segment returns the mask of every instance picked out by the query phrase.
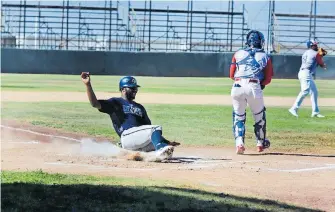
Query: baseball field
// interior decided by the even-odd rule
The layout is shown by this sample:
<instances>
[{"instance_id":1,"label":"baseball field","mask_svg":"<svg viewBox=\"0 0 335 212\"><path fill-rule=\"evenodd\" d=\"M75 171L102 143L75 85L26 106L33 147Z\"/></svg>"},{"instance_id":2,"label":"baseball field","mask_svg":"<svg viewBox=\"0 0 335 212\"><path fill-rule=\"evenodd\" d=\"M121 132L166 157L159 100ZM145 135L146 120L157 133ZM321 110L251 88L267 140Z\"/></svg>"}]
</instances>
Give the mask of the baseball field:
<instances>
[{"instance_id":1,"label":"baseball field","mask_svg":"<svg viewBox=\"0 0 335 212\"><path fill-rule=\"evenodd\" d=\"M110 118L90 106L80 76L60 75L43 75L1 74L1 155L2 203L1 207L3 211L143 211L335 211L335 205L335 159L335 80L316 80L319 92L319 103L321 112L326 118L311 118L311 106L309 98L305 99L298 118L291 116L288 111L300 89L298 80L275 79L264 91L267 114L267 136L271 142L271 148L260 154L256 152L252 114L247 110L246 154L236 156L232 131L232 109L230 96L231 80L226 78L176 78L136 77L141 87L135 101L144 105L153 124L163 125L163 133L166 138L180 142L182 146L176 147L173 159L163 163L133 161L119 155L119 149L115 145L119 140L112 128ZM118 95L118 83L121 76L97 76L93 74L91 79L94 90L98 98L103 99Z\"/></svg>"}]
</instances>

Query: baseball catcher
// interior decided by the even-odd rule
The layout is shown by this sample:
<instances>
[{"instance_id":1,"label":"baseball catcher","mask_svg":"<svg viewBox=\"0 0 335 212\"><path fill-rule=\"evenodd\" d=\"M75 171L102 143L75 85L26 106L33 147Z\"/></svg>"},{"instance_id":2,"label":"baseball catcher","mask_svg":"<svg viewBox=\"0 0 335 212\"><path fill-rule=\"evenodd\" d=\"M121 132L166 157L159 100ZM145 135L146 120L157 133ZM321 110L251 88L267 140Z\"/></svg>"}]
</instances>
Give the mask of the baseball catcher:
<instances>
[{"instance_id":1,"label":"baseball catcher","mask_svg":"<svg viewBox=\"0 0 335 212\"><path fill-rule=\"evenodd\" d=\"M307 42L307 46L308 50L302 55L302 63L298 75L301 87L301 90L295 101L294 105L288 110L293 116L298 117L298 111L305 97L310 93L312 105L312 112L311 117L316 117L321 118L326 117L322 115L321 116L317 101L318 97L318 91L314 79L315 74L317 66L319 66L326 70L326 65L323 60L323 56L327 55L327 51L322 48L318 48L316 41L312 40Z\"/></svg>"},{"instance_id":2,"label":"baseball catcher","mask_svg":"<svg viewBox=\"0 0 335 212\"><path fill-rule=\"evenodd\" d=\"M232 63L230 67L230 78L234 80L234 83L231 90L231 94L233 103L233 133L235 138L236 148L236 154L243 154L245 150L245 132L246 110L247 104L249 105L252 112L255 123L254 126L254 131L256 138L256 144L258 152L262 152L266 148L270 147L270 143L268 139L266 139L266 111L263 99L263 90L271 81L273 74L273 69L271 59L264 51L263 46L265 41L262 33L255 30L253 30L248 33L246 38L247 42L246 43L247 47L236 52L235 53L232 59Z\"/></svg>"},{"instance_id":3,"label":"baseball catcher","mask_svg":"<svg viewBox=\"0 0 335 212\"><path fill-rule=\"evenodd\" d=\"M83 82L86 86L87 94L92 107L97 108L100 112L108 114L112 121L114 129L120 138L121 147L128 150L145 152L156 151L156 155L167 159L171 158L174 150L174 146L180 145L180 143L167 141L162 135L162 127L158 125L152 125L145 108L140 104L134 101L139 87L135 78L130 76L124 77L119 81L119 89L121 93L121 97L115 97L105 100L97 100L91 84L90 74L86 72L82 72L81 77Z\"/></svg>"}]
</instances>

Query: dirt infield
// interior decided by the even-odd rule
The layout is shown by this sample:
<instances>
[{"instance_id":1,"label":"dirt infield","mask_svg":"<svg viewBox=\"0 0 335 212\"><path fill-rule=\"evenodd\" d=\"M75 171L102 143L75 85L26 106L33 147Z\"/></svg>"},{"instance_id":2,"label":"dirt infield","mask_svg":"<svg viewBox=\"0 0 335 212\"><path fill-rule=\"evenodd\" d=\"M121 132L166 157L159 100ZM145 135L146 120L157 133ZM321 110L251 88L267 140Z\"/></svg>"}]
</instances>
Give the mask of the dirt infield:
<instances>
[{"instance_id":1,"label":"dirt infield","mask_svg":"<svg viewBox=\"0 0 335 212\"><path fill-rule=\"evenodd\" d=\"M183 104L224 105L231 105L231 97L227 95L198 95L176 94L163 94L143 93L139 93L136 98L136 102L137 101L144 104L148 104L152 103L157 104ZM34 92L12 91L1 91L2 101L27 102L88 102L87 98L86 93L82 92ZM280 106L287 107L292 106L295 100L295 97L267 97L267 95L264 99L266 106ZM335 98L319 98L319 106L335 106ZM98 98L105 99L115 96L119 96L121 94L117 93L96 92L96 95ZM309 106L311 105L310 101L307 99L303 102L303 106Z\"/></svg>"},{"instance_id":2,"label":"dirt infield","mask_svg":"<svg viewBox=\"0 0 335 212\"><path fill-rule=\"evenodd\" d=\"M165 179L172 180L182 183L189 183L206 187L208 190L246 196L254 196L298 205L306 207L331 211L335 211L335 200L334 196L335 188L335 155L285 154L268 151L264 154L259 154L249 148L245 155L239 156L235 154L233 148L226 149L220 148L176 148L173 159L166 163L142 162L129 161L114 155L109 156L95 152L88 154L81 151L83 147L79 140L88 136L70 133L64 133L58 130L50 129L14 122L3 122L1 127L2 163L2 170L32 170L41 169L49 172L98 175L105 176L111 176L138 177L154 179Z\"/></svg>"},{"instance_id":3,"label":"dirt infield","mask_svg":"<svg viewBox=\"0 0 335 212\"><path fill-rule=\"evenodd\" d=\"M111 176L140 177L154 179L166 179L184 183L190 183L203 186L212 191L236 194L237 195L258 197L290 203L310 208L320 209L328 211L335 211L335 182L335 155L296 154L288 154L269 151L263 154L257 154L254 147L247 147L247 154L241 156L235 155L234 148L186 148L180 147L176 148L173 159L167 163L137 162L115 157L115 154L107 155L98 151L91 154L83 153L81 139L88 136L83 134L67 133L57 130L34 126L28 124L11 121L3 121L1 126L2 170L31 170L42 169L49 172L84 174ZM181 104L214 104L231 105L230 96L216 95L188 95L150 94L139 94L137 100L142 103ZM86 93L64 92L24 92L2 91L2 101L29 102L36 101L87 102ZM295 98L268 97L264 99L268 106L290 106ZM320 99L320 106L335 106L335 99ZM109 98L120 94L106 93L96 93L101 98ZM305 101L305 105L310 105L309 101ZM100 137L100 141L105 139Z\"/></svg>"}]
</instances>

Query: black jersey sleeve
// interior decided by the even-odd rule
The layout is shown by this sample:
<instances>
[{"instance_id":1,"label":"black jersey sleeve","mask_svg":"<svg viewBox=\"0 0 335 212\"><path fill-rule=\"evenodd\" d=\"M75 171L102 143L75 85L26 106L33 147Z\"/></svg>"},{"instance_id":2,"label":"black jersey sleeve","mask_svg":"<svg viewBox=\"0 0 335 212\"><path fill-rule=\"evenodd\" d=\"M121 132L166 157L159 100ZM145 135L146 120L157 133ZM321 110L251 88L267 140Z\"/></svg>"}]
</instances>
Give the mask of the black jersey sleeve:
<instances>
[{"instance_id":1,"label":"black jersey sleeve","mask_svg":"<svg viewBox=\"0 0 335 212\"><path fill-rule=\"evenodd\" d=\"M114 113L118 115L123 114L123 110L122 105L120 102L115 99L110 99L108 100L98 100L101 106L101 109L99 109L100 112L110 114L110 115Z\"/></svg>"},{"instance_id":2,"label":"black jersey sleeve","mask_svg":"<svg viewBox=\"0 0 335 212\"><path fill-rule=\"evenodd\" d=\"M142 106L143 114L143 119L142 117L143 121L143 125L151 125L151 121L149 117L148 116L146 109Z\"/></svg>"}]
</instances>

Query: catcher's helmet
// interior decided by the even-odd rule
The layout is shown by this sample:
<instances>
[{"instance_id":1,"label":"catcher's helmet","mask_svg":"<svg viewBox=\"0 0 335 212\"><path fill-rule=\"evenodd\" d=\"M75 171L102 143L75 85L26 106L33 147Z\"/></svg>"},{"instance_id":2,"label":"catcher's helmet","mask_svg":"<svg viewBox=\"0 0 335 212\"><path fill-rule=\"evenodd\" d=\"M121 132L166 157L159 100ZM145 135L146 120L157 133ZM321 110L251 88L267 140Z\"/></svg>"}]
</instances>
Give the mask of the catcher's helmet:
<instances>
[{"instance_id":1,"label":"catcher's helmet","mask_svg":"<svg viewBox=\"0 0 335 212\"><path fill-rule=\"evenodd\" d=\"M314 40L309 40L309 42L308 40L306 44L308 49L309 48L312 46L317 46L318 42Z\"/></svg>"},{"instance_id":2,"label":"catcher's helmet","mask_svg":"<svg viewBox=\"0 0 335 212\"><path fill-rule=\"evenodd\" d=\"M120 80L119 85L119 89L121 92L122 88L129 87L129 88L140 87L137 83L136 79L135 78L130 76L125 76L127 77L124 77Z\"/></svg>"},{"instance_id":3,"label":"catcher's helmet","mask_svg":"<svg viewBox=\"0 0 335 212\"><path fill-rule=\"evenodd\" d=\"M248 45L249 47L260 48L258 49L263 49L263 48L265 41L264 35L260 32L256 30L252 30L247 34L246 39L246 45Z\"/></svg>"}]
</instances>

